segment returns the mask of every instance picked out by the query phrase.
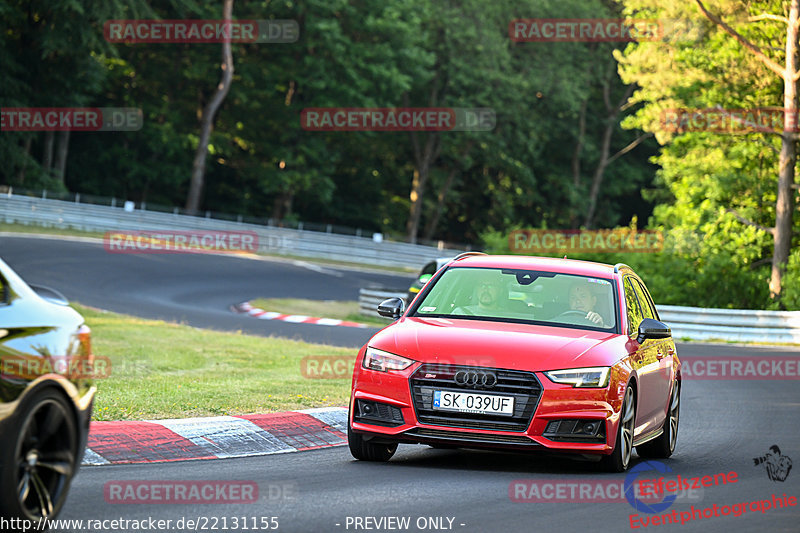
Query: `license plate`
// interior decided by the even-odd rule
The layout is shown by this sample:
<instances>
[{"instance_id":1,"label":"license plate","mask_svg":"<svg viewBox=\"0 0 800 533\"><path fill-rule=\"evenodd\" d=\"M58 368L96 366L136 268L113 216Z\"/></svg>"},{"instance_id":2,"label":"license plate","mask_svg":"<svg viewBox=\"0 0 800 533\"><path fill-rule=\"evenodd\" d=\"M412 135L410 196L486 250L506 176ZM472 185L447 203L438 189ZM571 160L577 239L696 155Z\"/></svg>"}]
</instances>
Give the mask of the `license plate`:
<instances>
[{"instance_id":1,"label":"license plate","mask_svg":"<svg viewBox=\"0 0 800 533\"><path fill-rule=\"evenodd\" d=\"M450 391L441 391L435 390L433 394L433 409L438 410L464 412L471 413L513 415L514 411L514 397Z\"/></svg>"}]
</instances>

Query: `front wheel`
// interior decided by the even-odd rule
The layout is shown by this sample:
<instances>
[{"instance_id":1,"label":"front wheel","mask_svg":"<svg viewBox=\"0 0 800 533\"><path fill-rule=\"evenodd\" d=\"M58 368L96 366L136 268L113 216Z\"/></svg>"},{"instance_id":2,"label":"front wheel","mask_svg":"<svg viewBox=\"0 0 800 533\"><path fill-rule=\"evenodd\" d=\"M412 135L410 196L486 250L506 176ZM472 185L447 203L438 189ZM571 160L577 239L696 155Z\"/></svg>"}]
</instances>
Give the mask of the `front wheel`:
<instances>
[{"instance_id":1,"label":"front wheel","mask_svg":"<svg viewBox=\"0 0 800 533\"><path fill-rule=\"evenodd\" d=\"M620 416L614 450L611 455L603 456L601 463L604 469L613 472L622 472L628 469L633 449L633 441L635 422L635 407L633 387L629 384L626 389L621 409Z\"/></svg>"},{"instance_id":2,"label":"front wheel","mask_svg":"<svg viewBox=\"0 0 800 533\"><path fill-rule=\"evenodd\" d=\"M367 461L382 462L389 461L396 451L398 446L398 443L388 444L383 444L373 443L364 439L363 435L353 431L348 421L348 444L351 454L355 459Z\"/></svg>"},{"instance_id":3,"label":"front wheel","mask_svg":"<svg viewBox=\"0 0 800 533\"><path fill-rule=\"evenodd\" d=\"M675 449L676 445L678 430L680 406L680 381L675 380L668 410L667 417L664 423L662 434L658 438L636 447L637 452L641 457L652 458L667 458L671 456Z\"/></svg>"},{"instance_id":4,"label":"front wheel","mask_svg":"<svg viewBox=\"0 0 800 533\"><path fill-rule=\"evenodd\" d=\"M53 519L58 514L66 499L71 480L77 468L76 461L79 439L77 427L69 406L61 395L51 390L44 390L27 401L18 414L18 431L11 435L3 435L0 443L0 516L38 521L43 518Z\"/></svg>"}]
</instances>

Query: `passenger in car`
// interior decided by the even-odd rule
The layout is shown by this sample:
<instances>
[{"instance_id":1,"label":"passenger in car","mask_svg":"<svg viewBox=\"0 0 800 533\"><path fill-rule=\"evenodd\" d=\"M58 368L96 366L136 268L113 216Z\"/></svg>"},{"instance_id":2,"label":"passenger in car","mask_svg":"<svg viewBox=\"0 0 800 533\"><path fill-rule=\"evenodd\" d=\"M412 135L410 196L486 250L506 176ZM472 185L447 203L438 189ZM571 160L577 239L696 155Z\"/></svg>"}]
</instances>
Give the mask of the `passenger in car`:
<instances>
[{"instance_id":1,"label":"passenger in car","mask_svg":"<svg viewBox=\"0 0 800 533\"><path fill-rule=\"evenodd\" d=\"M495 282L489 281L480 281L475 288L475 303L471 305L460 306L453 310L452 314L480 316L496 316L497 312L502 309L501 302L508 299L508 294L507 289Z\"/></svg>"},{"instance_id":2,"label":"passenger in car","mask_svg":"<svg viewBox=\"0 0 800 533\"><path fill-rule=\"evenodd\" d=\"M462 315L524 319L533 319L533 308L523 301L518 299L511 299L509 292L510 288L508 283L500 281L482 280L475 285L473 295L471 299L473 303L457 307L453 310L452 315Z\"/></svg>"}]
</instances>

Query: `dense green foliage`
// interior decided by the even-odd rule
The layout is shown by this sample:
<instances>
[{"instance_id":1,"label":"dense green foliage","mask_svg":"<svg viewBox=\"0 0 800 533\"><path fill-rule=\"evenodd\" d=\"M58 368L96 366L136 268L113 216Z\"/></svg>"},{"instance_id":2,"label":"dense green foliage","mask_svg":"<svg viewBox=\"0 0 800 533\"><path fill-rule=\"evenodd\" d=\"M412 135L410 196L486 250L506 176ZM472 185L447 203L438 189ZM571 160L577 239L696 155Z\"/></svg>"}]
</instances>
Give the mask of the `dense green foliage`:
<instances>
[{"instance_id":1,"label":"dense green foliage","mask_svg":"<svg viewBox=\"0 0 800 533\"><path fill-rule=\"evenodd\" d=\"M357 0L235 1L234 19L296 19L301 37L292 44L233 44L234 80L216 118L210 142L202 209L220 212L343 225L408 236L413 180L423 166L414 146L438 148L420 193L421 215L415 236L505 250L508 231L521 227L577 228L627 226L632 220L669 233L665 252L621 258L641 268L660 302L727 307L800 307L800 251L794 250L787 272L782 303L770 302L767 287L771 239L761 230L741 224L729 209L765 226L773 225L777 158L775 139L763 134L736 136L706 133L668 134L659 129L657 114L667 107L750 107L782 104L782 85L730 38L704 19L692 1L664 7L654 0L497 0L418 0L367 2ZM58 133L6 132L0 133L0 185L71 191L180 207L185 203L202 110L220 81L221 44L111 44L103 39L103 23L110 19L219 19L222 1L80 0L11 0L0 4L4 25L0 40L0 106L49 106L138 107L144 112L144 126L139 132L71 133L64 177L53 171L43 154L62 140ZM302 129L300 111L314 107L426 107L493 107L498 125L490 132L321 132ZM637 44L568 42L548 43L514 42L507 33L510 20L520 18L614 18L624 14L679 22L667 27L670 38ZM747 14L783 13L783 2L711 1L715 11L742 21ZM780 50L785 33L778 22L766 20L756 25L738 24L751 39ZM630 147L596 174L600 162ZM619 257L583 256L615 262Z\"/></svg>"}]
</instances>

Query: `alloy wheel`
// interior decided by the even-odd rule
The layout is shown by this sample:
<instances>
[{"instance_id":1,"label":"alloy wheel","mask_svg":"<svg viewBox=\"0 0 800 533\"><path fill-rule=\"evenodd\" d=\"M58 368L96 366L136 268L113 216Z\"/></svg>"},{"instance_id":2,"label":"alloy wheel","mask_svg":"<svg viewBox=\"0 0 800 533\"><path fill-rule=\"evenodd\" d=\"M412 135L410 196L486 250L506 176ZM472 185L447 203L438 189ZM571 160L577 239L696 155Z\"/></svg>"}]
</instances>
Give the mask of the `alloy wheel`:
<instances>
[{"instance_id":1,"label":"alloy wheel","mask_svg":"<svg viewBox=\"0 0 800 533\"><path fill-rule=\"evenodd\" d=\"M673 393L670 406L669 418L670 436L670 452L674 451L676 445L679 421L680 401L680 382L676 381L673 389Z\"/></svg>"},{"instance_id":2,"label":"alloy wheel","mask_svg":"<svg viewBox=\"0 0 800 533\"><path fill-rule=\"evenodd\" d=\"M628 387L625 395L621 417L621 443L622 448L621 453L621 459L623 467L627 467L632 454L634 429L634 419L635 413L633 395L633 389Z\"/></svg>"},{"instance_id":3,"label":"alloy wheel","mask_svg":"<svg viewBox=\"0 0 800 533\"><path fill-rule=\"evenodd\" d=\"M58 509L74 471L77 442L77 436L69 413L63 403L51 398L46 398L33 407L23 422L17 443L15 455L16 474L16 492L19 504L23 512L32 519L52 516Z\"/></svg>"}]
</instances>

